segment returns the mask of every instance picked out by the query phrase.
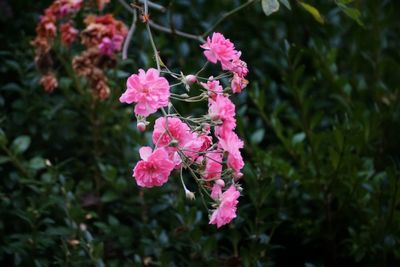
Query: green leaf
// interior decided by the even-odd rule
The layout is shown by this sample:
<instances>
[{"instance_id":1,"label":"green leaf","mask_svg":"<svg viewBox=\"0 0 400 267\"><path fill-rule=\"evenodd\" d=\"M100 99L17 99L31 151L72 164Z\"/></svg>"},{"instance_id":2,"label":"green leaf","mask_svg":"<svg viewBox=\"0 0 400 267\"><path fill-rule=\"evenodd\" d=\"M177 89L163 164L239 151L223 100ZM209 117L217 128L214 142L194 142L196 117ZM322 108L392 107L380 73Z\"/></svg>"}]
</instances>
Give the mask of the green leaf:
<instances>
[{"instance_id":1,"label":"green leaf","mask_svg":"<svg viewBox=\"0 0 400 267\"><path fill-rule=\"evenodd\" d=\"M361 26L363 26L364 25L362 21L361 20L361 13L358 9L349 7L343 4L338 4L339 8L349 17L355 21Z\"/></svg>"},{"instance_id":2,"label":"green leaf","mask_svg":"<svg viewBox=\"0 0 400 267\"><path fill-rule=\"evenodd\" d=\"M0 156L0 165L5 163L11 160L10 159L10 158L6 156Z\"/></svg>"},{"instance_id":3,"label":"green leaf","mask_svg":"<svg viewBox=\"0 0 400 267\"><path fill-rule=\"evenodd\" d=\"M265 129L258 129L258 130L254 132L251 136L250 140L252 144L257 144L261 143L264 138L265 133Z\"/></svg>"},{"instance_id":4,"label":"green leaf","mask_svg":"<svg viewBox=\"0 0 400 267\"><path fill-rule=\"evenodd\" d=\"M299 2L300 5L316 19L319 23L324 24L325 20L324 18L316 8L310 5L303 2Z\"/></svg>"},{"instance_id":5,"label":"green leaf","mask_svg":"<svg viewBox=\"0 0 400 267\"><path fill-rule=\"evenodd\" d=\"M282 3L287 9L291 10L291 6L288 0L279 0L281 4Z\"/></svg>"},{"instance_id":6,"label":"green leaf","mask_svg":"<svg viewBox=\"0 0 400 267\"><path fill-rule=\"evenodd\" d=\"M261 1L263 12L268 16L275 12L279 10L279 4L278 0L263 0Z\"/></svg>"},{"instance_id":7,"label":"green leaf","mask_svg":"<svg viewBox=\"0 0 400 267\"><path fill-rule=\"evenodd\" d=\"M20 154L26 151L30 145L31 141L30 137L28 136L19 136L12 142L11 147L12 152L13 152L16 154Z\"/></svg>"},{"instance_id":8,"label":"green leaf","mask_svg":"<svg viewBox=\"0 0 400 267\"><path fill-rule=\"evenodd\" d=\"M292 137L292 144L294 145L302 142L302 140L303 142L306 136L304 132L301 132L296 134Z\"/></svg>"},{"instance_id":9,"label":"green leaf","mask_svg":"<svg viewBox=\"0 0 400 267\"><path fill-rule=\"evenodd\" d=\"M106 192L102 195L101 200L103 203L112 202L118 199L119 197L119 196L116 192L112 191L108 191Z\"/></svg>"},{"instance_id":10,"label":"green leaf","mask_svg":"<svg viewBox=\"0 0 400 267\"><path fill-rule=\"evenodd\" d=\"M44 168L45 166L45 162L43 158L39 157L36 157L32 158L29 162L29 167L34 170L39 170Z\"/></svg>"}]
</instances>

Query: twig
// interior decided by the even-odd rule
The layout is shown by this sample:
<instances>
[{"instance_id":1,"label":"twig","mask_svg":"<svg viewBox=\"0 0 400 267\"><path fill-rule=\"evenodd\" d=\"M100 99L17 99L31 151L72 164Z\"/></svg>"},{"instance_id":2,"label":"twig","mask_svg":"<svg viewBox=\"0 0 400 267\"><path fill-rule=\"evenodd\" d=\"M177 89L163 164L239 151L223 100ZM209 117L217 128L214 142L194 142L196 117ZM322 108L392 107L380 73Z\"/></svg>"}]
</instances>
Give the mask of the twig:
<instances>
[{"instance_id":1,"label":"twig","mask_svg":"<svg viewBox=\"0 0 400 267\"><path fill-rule=\"evenodd\" d=\"M161 31L166 33L175 34L179 36L198 41L202 43L206 42L205 41L204 39L201 35L197 35L184 32L177 30L172 29L158 24L150 20L149 19L147 23L156 30ZM126 0L118 0L123 7L133 14L137 10L128 5L125 1ZM154 5L158 5L148 1L144 1L140 1L144 3L146 2L148 3L148 7L155 7L150 4L151 3ZM144 13L148 15L148 12L144 12ZM162 7L164 11L166 8ZM129 35L127 38L128 39Z\"/></svg>"},{"instance_id":2,"label":"twig","mask_svg":"<svg viewBox=\"0 0 400 267\"><path fill-rule=\"evenodd\" d=\"M196 35L184 32L166 27L158 24L151 20L148 22L151 27L157 30L168 33L173 34L184 37L186 38L195 40L201 43L204 43L205 41L203 37L199 35Z\"/></svg>"},{"instance_id":3,"label":"twig","mask_svg":"<svg viewBox=\"0 0 400 267\"><path fill-rule=\"evenodd\" d=\"M122 55L122 59L125 60L127 59L128 50L129 48L129 44L132 38L136 28L137 17L137 13L136 9L132 9L133 16L132 21L132 23L126 38L124 43Z\"/></svg>"},{"instance_id":4,"label":"twig","mask_svg":"<svg viewBox=\"0 0 400 267\"><path fill-rule=\"evenodd\" d=\"M228 17L239 11L244 8L256 1L257 0L248 0L248 1L241 5L222 15L209 29L202 34L202 37L205 37L209 35L220 23Z\"/></svg>"},{"instance_id":5,"label":"twig","mask_svg":"<svg viewBox=\"0 0 400 267\"><path fill-rule=\"evenodd\" d=\"M146 21L146 29L148 33L150 41L156 61L157 66L157 70L160 71L161 69L160 64L161 66L160 60L156 46L154 41L153 38L149 24L149 20ZM148 1L146 0L144 0L144 12L143 17L148 18L149 18L148 7Z\"/></svg>"},{"instance_id":6,"label":"twig","mask_svg":"<svg viewBox=\"0 0 400 267\"><path fill-rule=\"evenodd\" d=\"M167 9L163 6L159 4L149 1L141 0L139 0L139 2L145 4L143 3L147 2L149 7L156 10L163 12L165 12Z\"/></svg>"}]
</instances>

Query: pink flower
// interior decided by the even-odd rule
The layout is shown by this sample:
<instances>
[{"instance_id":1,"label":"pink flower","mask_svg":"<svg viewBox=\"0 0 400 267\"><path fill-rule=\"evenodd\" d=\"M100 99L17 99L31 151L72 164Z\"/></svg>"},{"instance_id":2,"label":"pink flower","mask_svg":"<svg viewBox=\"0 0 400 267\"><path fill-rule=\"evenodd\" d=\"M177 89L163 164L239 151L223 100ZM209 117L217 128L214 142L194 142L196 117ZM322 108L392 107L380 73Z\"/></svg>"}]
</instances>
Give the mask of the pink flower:
<instances>
[{"instance_id":1,"label":"pink flower","mask_svg":"<svg viewBox=\"0 0 400 267\"><path fill-rule=\"evenodd\" d=\"M231 61L236 58L238 53L235 49L234 44L230 40L225 38L221 33L214 32L210 40L210 37L207 37L207 42L200 47L205 49L204 54L206 56L207 60L215 64L218 61L220 61L223 69L226 70L229 66Z\"/></svg>"},{"instance_id":2,"label":"pink flower","mask_svg":"<svg viewBox=\"0 0 400 267\"><path fill-rule=\"evenodd\" d=\"M213 187L212 188L211 194L210 195L212 199L217 200L221 197L222 193L222 186L220 184L214 183Z\"/></svg>"},{"instance_id":3,"label":"pink flower","mask_svg":"<svg viewBox=\"0 0 400 267\"><path fill-rule=\"evenodd\" d=\"M206 84L202 82L200 83L202 87L208 91L211 98L215 99L216 94L222 94L223 90L223 88L220 84L219 80L215 80L214 81L213 76L210 76Z\"/></svg>"},{"instance_id":4,"label":"pink flower","mask_svg":"<svg viewBox=\"0 0 400 267\"><path fill-rule=\"evenodd\" d=\"M248 82L247 80L241 77L235 73L231 81L231 88L234 93L239 93L247 86Z\"/></svg>"},{"instance_id":5,"label":"pink flower","mask_svg":"<svg viewBox=\"0 0 400 267\"><path fill-rule=\"evenodd\" d=\"M206 164L205 169L203 175L204 179L216 179L221 177L222 167L222 151L218 151L217 150L213 151L209 151L206 155L205 160L206 158Z\"/></svg>"},{"instance_id":6,"label":"pink flower","mask_svg":"<svg viewBox=\"0 0 400 267\"><path fill-rule=\"evenodd\" d=\"M238 203L238 199L240 195L239 190L238 192L233 184L230 188L223 193L222 194L219 199L220 203L217 209L213 211L213 212L210 219L209 224L216 224L218 229L219 228L224 225L230 223L236 216L236 207Z\"/></svg>"},{"instance_id":7,"label":"pink flower","mask_svg":"<svg viewBox=\"0 0 400 267\"><path fill-rule=\"evenodd\" d=\"M237 76L243 77L247 76L247 75L249 71L246 62L242 61L240 58L241 53L239 52L238 51L237 57L231 63L229 67L229 71L234 72L232 73L239 75Z\"/></svg>"},{"instance_id":8,"label":"pink flower","mask_svg":"<svg viewBox=\"0 0 400 267\"><path fill-rule=\"evenodd\" d=\"M136 115L147 116L156 112L158 108L167 106L170 94L169 89L169 83L164 77L160 77L159 72L155 69L151 68L146 72L140 68L139 74L134 74L129 77L127 81L127 88L120 98L120 102L129 104L135 102L136 104L134 111Z\"/></svg>"},{"instance_id":9,"label":"pink flower","mask_svg":"<svg viewBox=\"0 0 400 267\"><path fill-rule=\"evenodd\" d=\"M239 139L239 137L232 131L231 131L224 136L219 138L219 147L223 149L224 151L228 152L227 163L228 167L232 168L236 173L239 176L241 176L240 171L243 167L244 166L244 162L243 160L239 149L242 149L244 145L243 141Z\"/></svg>"},{"instance_id":10,"label":"pink flower","mask_svg":"<svg viewBox=\"0 0 400 267\"><path fill-rule=\"evenodd\" d=\"M182 147L188 142L189 142L192 137L189 126L178 118L173 117L166 120L165 116L156 120L155 122L153 134L152 136L153 142L157 147L164 146L168 146L172 140L171 137L177 142L176 147ZM168 127L165 125L168 120ZM167 133L167 127L168 129L169 133Z\"/></svg>"},{"instance_id":11,"label":"pink flower","mask_svg":"<svg viewBox=\"0 0 400 267\"><path fill-rule=\"evenodd\" d=\"M60 2L59 15L62 17L70 13L76 12L79 11L82 6L83 0L62 0L58 2Z\"/></svg>"},{"instance_id":12,"label":"pink flower","mask_svg":"<svg viewBox=\"0 0 400 267\"><path fill-rule=\"evenodd\" d=\"M156 149L153 153L151 147L142 147L139 151L142 160L138 162L133 171L133 175L135 178L138 185L142 187L147 187L160 186L167 182L169 176L175 165L168 157L167 151L163 148Z\"/></svg>"},{"instance_id":13,"label":"pink flower","mask_svg":"<svg viewBox=\"0 0 400 267\"><path fill-rule=\"evenodd\" d=\"M222 95L217 95L214 100L209 98L209 114L212 120L218 121L219 120L221 121L221 125L215 127L216 135L221 136L231 131L236 127L235 110L235 106L229 99L229 98Z\"/></svg>"}]
</instances>

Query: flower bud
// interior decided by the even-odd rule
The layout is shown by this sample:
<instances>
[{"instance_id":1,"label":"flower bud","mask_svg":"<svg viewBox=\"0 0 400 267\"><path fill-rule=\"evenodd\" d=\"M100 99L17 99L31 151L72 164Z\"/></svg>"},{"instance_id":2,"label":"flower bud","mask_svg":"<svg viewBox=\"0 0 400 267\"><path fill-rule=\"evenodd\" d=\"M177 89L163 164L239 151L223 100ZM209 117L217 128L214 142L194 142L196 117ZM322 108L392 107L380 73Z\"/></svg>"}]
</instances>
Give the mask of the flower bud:
<instances>
[{"instance_id":1,"label":"flower bud","mask_svg":"<svg viewBox=\"0 0 400 267\"><path fill-rule=\"evenodd\" d=\"M194 193L188 190L185 190L185 194L187 199L192 200L196 199L195 198L195 197Z\"/></svg>"},{"instance_id":2,"label":"flower bud","mask_svg":"<svg viewBox=\"0 0 400 267\"><path fill-rule=\"evenodd\" d=\"M143 122L141 121L137 123L137 128L140 132L144 132L146 129L146 124Z\"/></svg>"},{"instance_id":3,"label":"flower bud","mask_svg":"<svg viewBox=\"0 0 400 267\"><path fill-rule=\"evenodd\" d=\"M226 186L225 185L225 182L221 179L219 179L215 181L215 183L222 187Z\"/></svg>"},{"instance_id":4,"label":"flower bud","mask_svg":"<svg viewBox=\"0 0 400 267\"><path fill-rule=\"evenodd\" d=\"M170 141L172 142L169 143L169 146L173 147L177 147L178 145L178 141L174 139Z\"/></svg>"},{"instance_id":5,"label":"flower bud","mask_svg":"<svg viewBox=\"0 0 400 267\"><path fill-rule=\"evenodd\" d=\"M188 85L191 85L195 83L196 81L197 83L197 77L194 75L190 74L190 75L185 76L185 80Z\"/></svg>"}]
</instances>

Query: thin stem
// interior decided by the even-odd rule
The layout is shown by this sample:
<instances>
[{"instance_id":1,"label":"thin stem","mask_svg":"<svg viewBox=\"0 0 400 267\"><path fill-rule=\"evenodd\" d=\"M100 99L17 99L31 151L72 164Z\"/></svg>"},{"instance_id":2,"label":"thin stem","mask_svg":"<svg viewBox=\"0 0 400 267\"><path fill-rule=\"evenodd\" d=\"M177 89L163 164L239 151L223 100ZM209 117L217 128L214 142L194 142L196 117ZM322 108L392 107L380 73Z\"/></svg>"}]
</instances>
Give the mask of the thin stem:
<instances>
[{"instance_id":1,"label":"thin stem","mask_svg":"<svg viewBox=\"0 0 400 267\"><path fill-rule=\"evenodd\" d=\"M248 1L241 5L222 15L211 27L202 34L203 37L205 37L211 33L220 23L230 16L244 8L256 1L257 0L248 0Z\"/></svg>"},{"instance_id":2,"label":"thin stem","mask_svg":"<svg viewBox=\"0 0 400 267\"><path fill-rule=\"evenodd\" d=\"M136 28L137 17L137 13L136 9L131 9L133 14L131 27L130 28L128 32L127 36L124 43L122 55L122 59L125 60L127 59L128 50L129 48L129 44L132 38ZM121 2L127 4L122 0L118 0Z\"/></svg>"}]
</instances>

